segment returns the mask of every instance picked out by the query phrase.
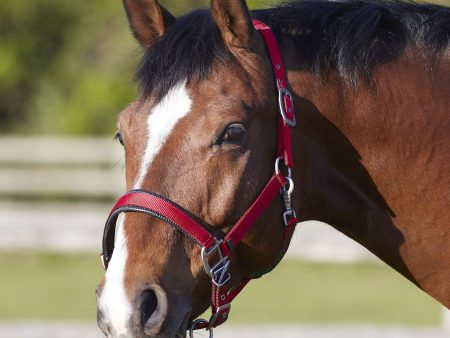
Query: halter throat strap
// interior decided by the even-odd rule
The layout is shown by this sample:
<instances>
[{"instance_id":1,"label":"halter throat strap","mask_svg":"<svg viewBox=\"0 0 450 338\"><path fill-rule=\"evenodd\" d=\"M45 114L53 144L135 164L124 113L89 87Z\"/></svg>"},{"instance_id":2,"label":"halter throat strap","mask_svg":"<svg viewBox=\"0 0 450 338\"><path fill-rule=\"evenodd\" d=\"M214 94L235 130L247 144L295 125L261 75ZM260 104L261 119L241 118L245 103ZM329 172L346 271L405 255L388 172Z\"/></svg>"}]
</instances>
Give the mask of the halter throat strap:
<instances>
[{"instance_id":1,"label":"halter throat strap","mask_svg":"<svg viewBox=\"0 0 450 338\"><path fill-rule=\"evenodd\" d=\"M296 123L292 96L287 88L286 74L276 39L270 27L257 20L253 20L254 26L260 33L270 57L275 77L277 89L279 117L278 149L275 164L275 172L256 199L226 235L216 236L192 217L189 212L174 202L164 197L148 191L140 190L132 190L120 198L111 211L104 227L102 261L106 270L113 254L115 230L118 217L121 213L132 212L141 212L158 218L173 226L201 246L201 254L205 272L212 278L212 315L208 321L201 319L194 321L190 327L191 337L193 330L205 328L209 330L212 338L212 329L226 321L228 317L232 301L252 278L256 278L271 270L281 259L286 251L295 226L297 222L296 216L291 204L291 196L294 186L291 174L294 165L292 150L291 129ZM232 282L230 271L230 257L233 250L251 229L262 213L280 192L284 203L283 219L284 223L284 237L282 247L282 251L273 266L263 272L242 278L237 284ZM281 165L285 166L285 170L281 170ZM282 172L287 171L287 176Z\"/></svg>"}]
</instances>

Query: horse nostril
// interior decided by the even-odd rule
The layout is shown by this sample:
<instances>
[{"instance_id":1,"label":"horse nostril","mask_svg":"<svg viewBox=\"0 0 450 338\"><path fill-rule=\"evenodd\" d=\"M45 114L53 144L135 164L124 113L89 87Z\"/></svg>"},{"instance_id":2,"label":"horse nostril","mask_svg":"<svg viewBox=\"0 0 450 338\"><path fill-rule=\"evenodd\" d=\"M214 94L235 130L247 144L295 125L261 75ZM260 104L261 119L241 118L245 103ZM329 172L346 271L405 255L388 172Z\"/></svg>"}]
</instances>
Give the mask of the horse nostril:
<instances>
[{"instance_id":1,"label":"horse nostril","mask_svg":"<svg viewBox=\"0 0 450 338\"><path fill-rule=\"evenodd\" d=\"M157 297L154 291L150 289L149 290L145 290L142 294L141 313L141 323L144 328L146 324L149 319L155 311L157 307L158 303Z\"/></svg>"},{"instance_id":2,"label":"horse nostril","mask_svg":"<svg viewBox=\"0 0 450 338\"><path fill-rule=\"evenodd\" d=\"M160 333L162 327L167 315L168 307L167 295L161 287L157 285L153 285L148 289L144 290L139 298L140 304L137 308L140 311L139 316L135 316L136 320L140 320L141 326L146 335L152 337Z\"/></svg>"}]
</instances>

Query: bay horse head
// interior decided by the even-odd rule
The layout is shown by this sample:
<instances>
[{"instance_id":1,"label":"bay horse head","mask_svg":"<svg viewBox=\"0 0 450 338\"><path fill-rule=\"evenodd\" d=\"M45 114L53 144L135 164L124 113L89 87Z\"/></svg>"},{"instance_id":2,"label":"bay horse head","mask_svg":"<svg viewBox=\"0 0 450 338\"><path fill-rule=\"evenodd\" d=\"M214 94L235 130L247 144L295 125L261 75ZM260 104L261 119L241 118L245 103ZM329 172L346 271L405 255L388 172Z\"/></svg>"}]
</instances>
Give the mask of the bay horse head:
<instances>
[{"instance_id":1,"label":"bay horse head","mask_svg":"<svg viewBox=\"0 0 450 338\"><path fill-rule=\"evenodd\" d=\"M256 31L244 1L212 1L210 10L195 11L177 20L155 0L128 0L124 2L133 34L146 50L138 75L142 86L141 97L120 114L117 125L117 135L125 150L127 188L139 192L150 191L182 207L184 212L217 239L222 239L256 199L273 174L278 144L279 119L277 90L271 63L260 34ZM107 336L145 337L170 337L185 332L191 322L211 305L211 278L205 270L200 246L188 235L168 224L164 217L152 217L145 213L127 212L117 227L115 247L106 275L98 289L98 323ZM244 278L260 272L271 266L284 245L283 203L278 197L263 214L231 255L229 270L230 285L238 286ZM273 181L279 190L286 182L278 183L279 179Z\"/></svg>"},{"instance_id":2,"label":"bay horse head","mask_svg":"<svg viewBox=\"0 0 450 338\"><path fill-rule=\"evenodd\" d=\"M99 326L108 337L172 337L185 335L187 329L212 329L226 320L232 300L250 278L261 276L272 268L285 251L297 219L293 209L299 210L299 221L316 220L329 224L361 244L443 304L450 307L450 207L450 125L448 116L449 98L449 9L440 6L384 1L303 1L252 13L257 20L252 20L244 0L211 0L211 10L198 10L176 19L155 0L124 0L131 30L146 51L137 74L142 89L139 98L122 111L117 121L117 137L124 147L128 193L117 202L106 223L103 241L103 259L107 272L97 289L97 313ZM213 313L208 321L194 320L210 306ZM293 156L298 154L302 164L293 171ZM295 125L294 106L300 123Z\"/></svg>"}]
</instances>

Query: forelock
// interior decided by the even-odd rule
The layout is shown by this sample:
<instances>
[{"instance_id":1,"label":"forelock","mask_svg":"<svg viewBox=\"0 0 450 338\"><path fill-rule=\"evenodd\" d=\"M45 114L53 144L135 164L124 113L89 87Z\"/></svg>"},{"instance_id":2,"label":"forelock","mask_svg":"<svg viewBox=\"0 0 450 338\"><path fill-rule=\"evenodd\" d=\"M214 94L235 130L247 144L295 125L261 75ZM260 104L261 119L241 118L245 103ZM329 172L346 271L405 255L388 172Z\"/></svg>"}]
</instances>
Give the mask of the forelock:
<instances>
[{"instance_id":1,"label":"forelock","mask_svg":"<svg viewBox=\"0 0 450 338\"><path fill-rule=\"evenodd\" d=\"M219 30L213 20L210 11L205 9L199 9L179 18L166 34L149 49L145 53L138 69L137 76L143 99L153 94L158 102L167 94L172 87L183 81L189 83L194 80L198 81L206 78L211 72L215 62L226 64L233 57L222 41Z\"/></svg>"}]
</instances>

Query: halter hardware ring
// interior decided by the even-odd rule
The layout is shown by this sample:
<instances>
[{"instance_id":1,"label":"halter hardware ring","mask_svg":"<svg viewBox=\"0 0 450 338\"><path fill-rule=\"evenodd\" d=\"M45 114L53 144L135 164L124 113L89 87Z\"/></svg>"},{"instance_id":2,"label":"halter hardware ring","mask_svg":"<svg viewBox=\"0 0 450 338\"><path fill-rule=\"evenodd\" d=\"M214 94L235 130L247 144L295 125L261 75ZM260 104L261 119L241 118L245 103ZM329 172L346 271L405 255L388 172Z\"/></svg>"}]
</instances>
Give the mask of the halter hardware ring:
<instances>
[{"instance_id":1,"label":"halter hardware ring","mask_svg":"<svg viewBox=\"0 0 450 338\"><path fill-rule=\"evenodd\" d=\"M284 164L284 159L281 157L277 157L275 163L275 172L277 176L280 172L280 163L282 160ZM290 177L288 178L292 177L292 169L288 166L285 165L286 169L287 167L288 172L287 176L285 176L286 178Z\"/></svg>"},{"instance_id":2,"label":"halter hardware ring","mask_svg":"<svg viewBox=\"0 0 450 338\"><path fill-rule=\"evenodd\" d=\"M294 183L293 179L289 176L285 177L285 178L288 182L288 188L284 187L282 188L288 193L286 194L291 195L293 193L294 189Z\"/></svg>"},{"instance_id":3,"label":"halter hardware ring","mask_svg":"<svg viewBox=\"0 0 450 338\"><path fill-rule=\"evenodd\" d=\"M196 327L200 325L205 325L209 326L205 329L208 331L209 331L209 338L213 338L213 329L210 325L209 322L204 319L196 319L192 324L189 330L189 336L190 338L194 338L194 330L196 330Z\"/></svg>"},{"instance_id":4,"label":"halter hardware ring","mask_svg":"<svg viewBox=\"0 0 450 338\"><path fill-rule=\"evenodd\" d=\"M227 316L228 316L229 311L223 312L221 311L225 310L229 310L231 307L231 303L229 303L218 307L215 312L211 317L209 321L209 330L212 330L216 321L218 318L220 314Z\"/></svg>"}]
</instances>

